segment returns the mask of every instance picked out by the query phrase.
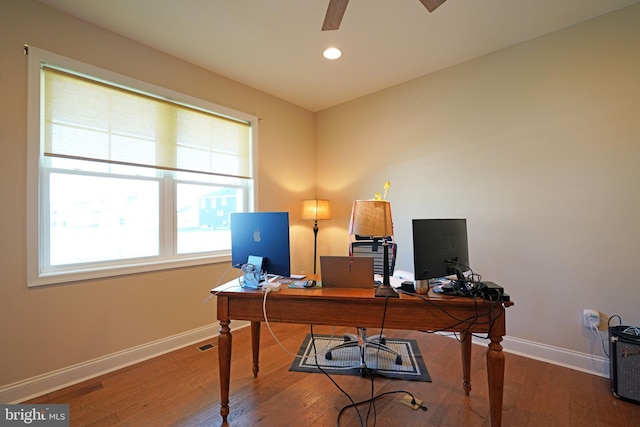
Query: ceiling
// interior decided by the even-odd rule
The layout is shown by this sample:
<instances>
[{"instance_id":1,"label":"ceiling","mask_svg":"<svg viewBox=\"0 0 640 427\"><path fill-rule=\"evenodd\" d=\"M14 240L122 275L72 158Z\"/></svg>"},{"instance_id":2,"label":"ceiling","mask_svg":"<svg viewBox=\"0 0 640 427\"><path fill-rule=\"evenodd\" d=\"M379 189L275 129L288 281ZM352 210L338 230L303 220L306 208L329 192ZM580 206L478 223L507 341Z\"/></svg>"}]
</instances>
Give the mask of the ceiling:
<instances>
[{"instance_id":1,"label":"ceiling","mask_svg":"<svg viewBox=\"0 0 640 427\"><path fill-rule=\"evenodd\" d=\"M321 31L328 0L38 0L43 3L148 46L312 111L318 111L545 34L639 2L640 0L449 0L430 14L418 0L351 0L338 31ZM330 61L323 58L322 51L329 46L339 47L343 52L341 59Z\"/></svg>"}]
</instances>

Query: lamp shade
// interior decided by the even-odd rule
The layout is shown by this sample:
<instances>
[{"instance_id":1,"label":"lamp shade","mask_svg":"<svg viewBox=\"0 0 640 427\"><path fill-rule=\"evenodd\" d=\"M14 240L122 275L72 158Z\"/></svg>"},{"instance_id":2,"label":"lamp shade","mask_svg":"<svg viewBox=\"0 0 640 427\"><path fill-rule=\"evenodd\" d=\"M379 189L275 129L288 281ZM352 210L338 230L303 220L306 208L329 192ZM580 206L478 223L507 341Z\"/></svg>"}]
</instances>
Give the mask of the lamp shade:
<instances>
[{"instance_id":1,"label":"lamp shade","mask_svg":"<svg viewBox=\"0 0 640 427\"><path fill-rule=\"evenodd\" d=\"M329 200L323 199L309 199L307 200L303 200L301 218L307 220L326 220L331 219L331 212Z\"/></svg>"},{"instance_id":2,"label":"lamp shade","mask_svg":"<svg viewBox=\"0 0 640 427\"><path fill-rule=\"evenodd\" d=\"M390 203L385 200L355 200L353 204L349 232L352 235L356 235L378 237L382 237L393 236L393 224Z\"/></svg>"}]
</instances>

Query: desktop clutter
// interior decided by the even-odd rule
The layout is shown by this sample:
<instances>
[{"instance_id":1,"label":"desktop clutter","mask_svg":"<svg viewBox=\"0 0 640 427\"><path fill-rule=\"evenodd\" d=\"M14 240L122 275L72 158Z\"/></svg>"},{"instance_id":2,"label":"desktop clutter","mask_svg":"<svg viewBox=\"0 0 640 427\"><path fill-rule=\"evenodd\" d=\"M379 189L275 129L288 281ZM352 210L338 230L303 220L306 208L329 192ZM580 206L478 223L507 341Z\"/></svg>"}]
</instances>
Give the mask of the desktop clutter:
<instances>
[{"instance_id":1,"label":"desktop clutter","mask_svg":"<svg viewBox=\"0 0 640 427\"><path fill-rule=\"evenodd\" d=\"M305 275L293 275L289 278L276 275L268 275L261 269L262 257L249 256L248 261L240 267L240 274L239 279L241 287L272 292L278 292L283 285L292 289L306 289L319 287L332 288L338 287L359 288L376 288L382 283L383 275L373 274L373 258L342 256L321 256L321 265L325 265L326 277L322 282L311 279L305 279ZM489 281L481 281L473 272L467 276L459 269L455 274L436 279L422 280L415 280L413 273L397 269L389 279L390 287L397 293L421 295L428 295L429 291L435 294L463 297L481 298L487 300L503 302L510 301L510 297L501 286Z\"/></svg>"},{"instance_id":2,"label":"desktop clutter","mask_svg":"<svg viewBox=\"0 0 640 427\"><path fill-rule=\"evenodd\" d=\"M436 294L463 297L481 298L486 300L503 302L510 301L510 295L504 292L503 287L493 282L487 281L482 281L462 275L451 275L441 278L429 280L426 287L418 283L419 281L414 280L412 273L405 271L397 270L391 278L391 284L398 292L409 294L427 295L430 291Z\"/></svg>"},{"instance_id":3,"label":"desktop clutter","mask_svg":"<svg viewBox=\"0 0 640 427\"><path fill-rule=\"evenodd\" d=\"M238 280L241 286L245 288L275 292L285 285L289 288L309 289L318 287L373 288L376 297L398 298L400 293L419 295L426 295L430 292L443 295L480 298L493 301L510 301L510 296L496 283L483 280L469 268L469 261L466 219L412 219L413 255L413 273L395 269L398 246L393 240L394 231L390 203L385 199L389 185L387 181L383 197L378 192L373 200L354 200L349 225L349 233L352 238L348 256L320 256L322 281L306 280L304 275L290 274L289 214L285 212L247 212L230 214L232 266L240 269ZM310 206L320 210L321 200L312 200ZM321 219L319 214L309 214L309 218ZM314 274L315 270L315 248L314 244ZM321 218L329 218L329 213Z\"/></svg>"},{"instance_id":4,"label":"desktop clutter","mask_svg":"<svg viewBox=\"0 0 640 427\"><path fill-rule=\"evenodd\" d=\"M276 275L268 275L262 268L263 257L250 255L247 262L240 267L240 273L239 277L240 285L244 288L257 289L259 288L266 292L275 292L280 290L283 284L288 284L290 288L309 288L317 286L317 282L311 279L307 280L299 280L305 277L302 275L296 275L286 278Z\"/></svg>"},{"instance_id":5,"label":"desktop clutter","mask_svg":"<svg viewBox=\"0 0 640 427\"><path fill-rule=\"evenodd\" d=\"M456 275L430 281L429 287L437 294L466 297L480 298L493 301L501 301L503 302L510 301L510 295L504 292L503 287L493 282L487 281L480 281L465 277L461 278ZM409 288L412 282L403 282L404 289Z\"/></svg>"}]
</instances>

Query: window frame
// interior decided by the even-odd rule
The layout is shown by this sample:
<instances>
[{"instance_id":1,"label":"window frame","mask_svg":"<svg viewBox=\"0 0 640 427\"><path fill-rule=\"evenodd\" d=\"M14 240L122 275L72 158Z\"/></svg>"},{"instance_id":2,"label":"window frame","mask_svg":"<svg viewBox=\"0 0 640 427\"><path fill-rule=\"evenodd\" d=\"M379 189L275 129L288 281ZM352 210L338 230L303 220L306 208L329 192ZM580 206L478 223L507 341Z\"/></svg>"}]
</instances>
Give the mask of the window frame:
<instances>
[{"instance_id":1,"label":"window frame","mask_svg":"<svg viewBox=\"0 0 640 427\"><path fill-rule=\"evenodd\" d=\"M129 77L29 45L28 53L27 136L27 215L26 219L27 249L27 287L66 283L108 277L230 261L230 250L179 255L176 251L170 256L146 258L132 258L97 264L86 263L77 266L43 271L43 261L45 254L45 240L48 214L41 209L41 201L49 195L42 193L44 183L52 169L45 169L44 161L41 117L43 113L42 98L43 81L41 67L45 65L68 70L104 82L192 108L246 122L250 125L250 177L242 188L246 190L243 203L247 211L253 211L257 203L257 184L258 118L214 103ZM159 232L164 235L173 234L161 240L161 245L169 243L176 249L175 234L177 230L176 199L177 185L183 183L198 183L184 180L178 173L171 171L161 171L160 184L160 219Z\"/></svg>"}]
</instances>

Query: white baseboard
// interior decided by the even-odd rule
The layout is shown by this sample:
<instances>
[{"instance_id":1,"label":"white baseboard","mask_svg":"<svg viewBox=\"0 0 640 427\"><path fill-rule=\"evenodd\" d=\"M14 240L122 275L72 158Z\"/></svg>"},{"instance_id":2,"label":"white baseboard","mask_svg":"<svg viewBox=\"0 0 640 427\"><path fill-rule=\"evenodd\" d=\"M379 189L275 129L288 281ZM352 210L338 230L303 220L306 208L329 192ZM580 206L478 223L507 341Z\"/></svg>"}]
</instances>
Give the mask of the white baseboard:
<instances>
[{"instance_id":1,"label":"white baseboard","mask_svg":"<svg viewBox=\"0 0 640 427\"><path fill-rule=\"evenodd\" d=\"M0 403L18 403L128 366L217 336L218 332L218 325L210 325L125 350L21 381L6 386L0 387ZM511 353L604 377L609 377L609 360L605 358L538 343L517 338L505 337L502 343L505 352ZM472 343L487 346L489 341L474 337ZM248 326L248 322L235 322L233 330Z\"/></svg>"},{"instance_id":2,"label":"white baseboard","mask_svg":"<svg viewBox=\"0 0 640 427\"><path fill-rule=\"evenodd\" d=\"M505 336L501 343L503 347L504 352L516 354L525 357L534 359L603 377L609 378L609 360L603 357L574 351L562 348L539 343L517 338ZM489 340L473 337L472 342L479 345L488 346Z\"/></svg>"},{"instance_id":3,"label":"white baseboard","mask_svg":"<svg viewBox=\"0 0 640 427\"><path fill-rule=\"evenodd\" d=\"M504 352L515 354L525 357L561 366L595 375L603 377L609 378L609 359L603 357L579 352L526 340L512 337L505 336L501 343ZM489 344L489 340L473 336L472 343L486 348ZM439 335L455 338L454 334L443 332Z\"/></svg>"},{"instance_id":4,"label":"white baseboard","mask_svg":"<svg viewBox=\"0 0 640 427\"><path fill-rule=\"evenodd\" d=\"M217 324L213 324L131 348L115 353L84 362L4 386L0 388L0 403L19 403L30 399L131 365L217 336L219 327ZM243 322L235 322L236 329L246 326Z\"/></svg>"},{"instance_id":5,"label":"white baseboard","mask_svg":"<svg viewBox=\"0 0 640 427\"><path fill-rule=\"evenodd\" d=\"M609 359L604 357L574 351L562 348L511 337L505 337L502 343L504 349L503 351L561 366L603 377L609 378ZM481 342L485 340L477 340Z\"/></svg>"}]
</instances>

